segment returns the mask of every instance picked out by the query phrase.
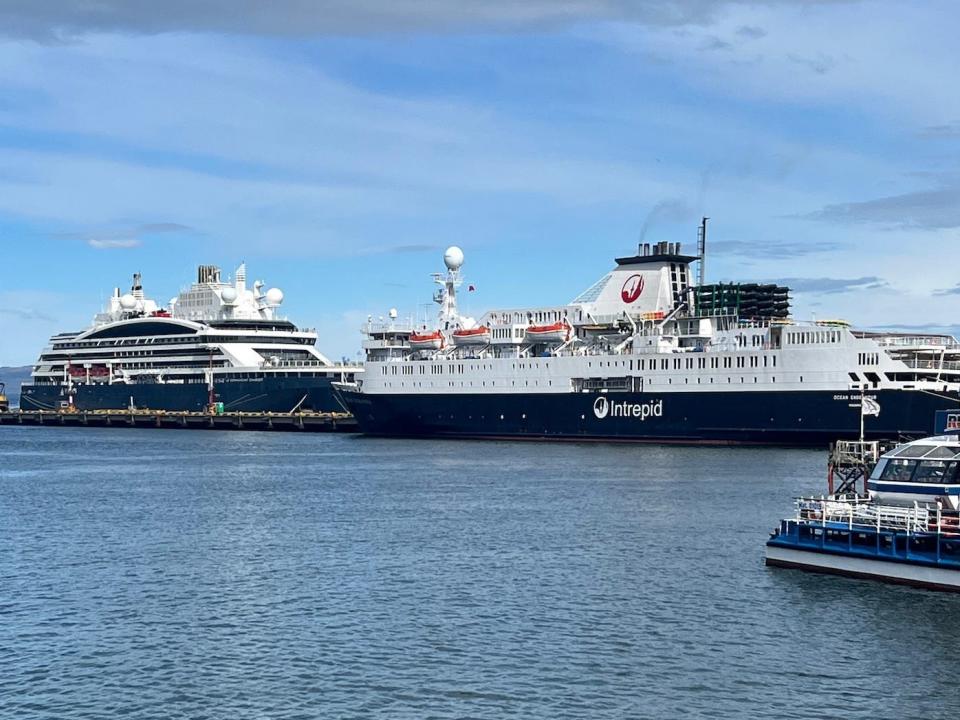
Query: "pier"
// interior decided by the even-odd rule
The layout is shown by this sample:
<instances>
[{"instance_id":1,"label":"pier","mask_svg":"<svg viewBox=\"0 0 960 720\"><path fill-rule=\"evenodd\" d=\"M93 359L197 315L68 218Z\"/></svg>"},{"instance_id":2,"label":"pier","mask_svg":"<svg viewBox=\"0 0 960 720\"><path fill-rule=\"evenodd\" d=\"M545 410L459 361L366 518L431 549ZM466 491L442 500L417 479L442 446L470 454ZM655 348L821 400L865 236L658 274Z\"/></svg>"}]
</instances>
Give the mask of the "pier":
<instances>
[{"instance_id":1,"label":"pier","mask_svg":"<svg viewBox=\"0 0 960 720\"><path fill-rule=\"evenodd\" d=\"M0 412L0 425L18 425L66 427L105 427L187 429L245 430L313 432L357 432L356 420L348 413L292 413L228 412L217 414L201 412L178 412L139 410L81 411L66 412L54 411L22 411L16 410Z\"/></svg>"}]
</instances>

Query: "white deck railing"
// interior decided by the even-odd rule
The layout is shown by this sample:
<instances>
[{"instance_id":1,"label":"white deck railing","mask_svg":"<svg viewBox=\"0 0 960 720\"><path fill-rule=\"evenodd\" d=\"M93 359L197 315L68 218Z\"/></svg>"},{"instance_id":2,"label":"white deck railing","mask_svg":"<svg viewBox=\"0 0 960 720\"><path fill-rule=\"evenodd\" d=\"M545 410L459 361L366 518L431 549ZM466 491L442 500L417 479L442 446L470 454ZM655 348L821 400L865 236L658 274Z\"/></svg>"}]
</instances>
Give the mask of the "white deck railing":
<instances>
[{"instance_id":1,"label":"white deck railing","mask_svg":"<svg viewBox=\"0 0 960 720\"><path fill-rule=\"evenodd\" d=\"M900 530L916 533L960 533L957 516L952 514L944 516L940 504L923 506L915 502L913 506L880 505L866 498L860 497L838 498L796 498L796 521L814 524L840 523L847 525L851 530L860 527L882 530Z\"/></svg>"},{"instance_id":2,"label":"white deck railing","mask_svg":"<svg viewBox=\"0 0 960 720\"><path fill-rule=\"evenodd\" d=\"M932 360L913 358L896 358L903 362L908 367L914 369L937 370L941 371L954 372L960 371L960 362L954 361Z\"/></svg>"}]
</instances>

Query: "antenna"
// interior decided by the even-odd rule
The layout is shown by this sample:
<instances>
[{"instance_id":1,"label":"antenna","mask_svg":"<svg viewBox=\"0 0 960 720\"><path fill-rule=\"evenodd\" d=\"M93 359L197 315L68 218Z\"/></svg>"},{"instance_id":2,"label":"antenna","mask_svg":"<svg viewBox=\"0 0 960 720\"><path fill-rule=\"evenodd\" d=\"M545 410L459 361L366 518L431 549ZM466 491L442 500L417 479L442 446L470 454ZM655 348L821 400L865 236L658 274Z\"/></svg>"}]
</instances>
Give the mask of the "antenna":
<instances>
[{"instance_id":1,"label":"antenna","mask_svg":"<svg viewBox=\"0 0 960 720\"><path fill-rule=\"evenodd\" d=\"M702 287L705 283L705 261L706 245L707 223L709 217L703 216L698 231L697 249L699 261L698 270L698 285Z\"/></svg>"}]
</instances>

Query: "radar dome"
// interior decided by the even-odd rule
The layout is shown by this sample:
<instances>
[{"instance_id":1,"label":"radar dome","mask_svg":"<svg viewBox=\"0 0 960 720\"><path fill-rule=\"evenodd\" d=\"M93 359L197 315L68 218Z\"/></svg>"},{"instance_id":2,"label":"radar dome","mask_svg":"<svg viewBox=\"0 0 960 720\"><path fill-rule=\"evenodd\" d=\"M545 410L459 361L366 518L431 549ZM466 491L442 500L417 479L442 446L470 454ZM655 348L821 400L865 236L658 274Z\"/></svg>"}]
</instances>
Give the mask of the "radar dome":
<instances>
[{"instance_id":1,"label":"radar dome","mask_svg":"<svg viewBox=\"0 0 960 720\"><path fill-rule=\"evenodd\" d=\"M120 296L120 305L123 309L127 310L131 310L136 307L137 301L135 297L132 294L128 293Z\"/></svg>"},{"instance_id":2,"label":"radar dome","mask_svg":"<svg viewBox=\"0 0 960 720\"><path fill-rule=\"evenodd\" d=\"M221 298L224 303L231 304L235 302L237 298L237 292L235 288L231 287L225 287L221 292Z\"/></svg>"},{"instance_id":3,"label":"radar dome","mask_svg":"<svg viewBox=\"0 0 960 720\"><path fill-rule=\"evenodd\" d=\"M447 268L452 271L458 270L462 265L464 261L464 253L458 246L450 246L445 252L443 258Z\"/></svg>"},{"instance_id":4,"label":"radar dome","mask_svg":"<svg viewBox=\"0 0 960 720\"><path fill-rule=\"evenodd\" d=\"M398 316L398 312L396 308L391 308L388 313L390 318L395 320Z\"/></svg>"},{"instance_id":5,"label":"radar dome","mask_svg":"<svg viewBox=\"0 0 960 720\"><path fill-rule=\"evenodd\" d=\"M266 293L265 297L268 305L279 305L283 302L284 296L283 292L277 288L270 288Z\"/></svg>"}]
</instances>

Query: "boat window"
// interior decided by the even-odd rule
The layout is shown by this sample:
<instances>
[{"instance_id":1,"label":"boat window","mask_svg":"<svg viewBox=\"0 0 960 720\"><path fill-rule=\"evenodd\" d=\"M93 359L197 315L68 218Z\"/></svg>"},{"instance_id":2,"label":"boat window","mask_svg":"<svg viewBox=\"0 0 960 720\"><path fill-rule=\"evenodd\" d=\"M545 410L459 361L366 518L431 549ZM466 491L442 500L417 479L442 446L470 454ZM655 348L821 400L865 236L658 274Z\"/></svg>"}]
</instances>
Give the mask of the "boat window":
<instances>
[{"instance_id":1,"label":"boat window","mask_svg":"<svg viewBox=\"0 0 960 720\"><path fill-rule=\"evenodd\" d=\"M938 446L924 456L924 458L931 459L951 459L956 457L957 453L960 453L960 447L946 446Z\"/></svg>"},{"instance_id":2,"label":"boat window","mask_svg":"<svg viewBox=\"0 0 960 720\"><path fill-rule=\"evenodd\" d=\"M949 462L940 460L923 460L919 464L913 476L912 481L922 483L931 483L940 484L953 482L959 462L953 461Z\"/></svg>"},{"instance_id":3,"label":"boat window","mask_svg":"<svg viewBox=\"0 0 960 720\"><path fill-rule=\"evenodd\" d=\"M895 459L890 460L887 464L880 478L881 481L896 482L909 482L917 464L916 460Z\"/></svg>"},{"instance_id":4,"label":"boat window","mask_svg":"<svg viewBox=\"0 0 960 720\"><path fill-rule=\"evenodd\" d=\"M918 458L924 455L936 446L919 444L917 445L907 445L899 450L895 451L894 455L898 457L907 457Z\"/></svg>"}]
</instances>

